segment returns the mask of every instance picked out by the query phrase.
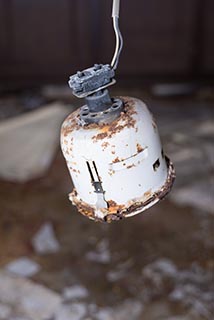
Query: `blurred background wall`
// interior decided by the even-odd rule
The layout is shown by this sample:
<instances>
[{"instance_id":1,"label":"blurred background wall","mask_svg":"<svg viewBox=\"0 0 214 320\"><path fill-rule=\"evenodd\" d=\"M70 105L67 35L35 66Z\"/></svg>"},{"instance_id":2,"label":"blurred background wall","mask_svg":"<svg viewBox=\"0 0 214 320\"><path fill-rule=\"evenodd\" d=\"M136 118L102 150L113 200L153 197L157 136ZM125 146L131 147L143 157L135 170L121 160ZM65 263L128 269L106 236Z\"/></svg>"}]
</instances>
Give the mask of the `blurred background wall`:
<instances>
[{"instance_id":1,"label":"blurred background wall","mask_svg":"<svg viewBox=\"0 0 214 320\"><path fill-rule=\"evenodd\" d=\"M76 71L92 65L96 62L109 63L114 49L114 37L111 20L111 0L0 0L0 86L23 86L67 81L68 76ZM125 46L121 59L118 74L124 81L131 80L146 81L159 78L170 79L200 80L211 81L214 75L214 21L213 17L214 7L214 0L208 0L122 0L121 17L121 27L125 42Z\"/></svg>"}]
</instances>

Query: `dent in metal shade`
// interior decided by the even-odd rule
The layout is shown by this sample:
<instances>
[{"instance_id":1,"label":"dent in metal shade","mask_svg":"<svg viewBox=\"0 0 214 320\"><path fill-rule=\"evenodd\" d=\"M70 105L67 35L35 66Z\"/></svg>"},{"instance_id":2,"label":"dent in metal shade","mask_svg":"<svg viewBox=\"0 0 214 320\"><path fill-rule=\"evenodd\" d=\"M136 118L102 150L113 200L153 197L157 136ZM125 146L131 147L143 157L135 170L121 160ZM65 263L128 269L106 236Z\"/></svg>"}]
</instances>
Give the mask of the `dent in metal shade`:
<instances>
[{"instance_id":1,"label":"dent in metal shade","mask_svg":"<svg viewBox=\"0 0 214 320\"><path fill-rule=\"evenodd\" d=\"M150 207L166 196L170 190L175 178L175 171L171 162L165 155L163 150L154 118L144 103L138 99L126 97L121 97L125 105L124 110L118 118L109 124L90 124L82 127L79 120L80 113L80 109L76 110L64 121L61 131L61 146L74 186L74 190L69 194L69 198L82 214L93 220L110 222L135 215L142 212Z\"/></svg>"}]
</instances>

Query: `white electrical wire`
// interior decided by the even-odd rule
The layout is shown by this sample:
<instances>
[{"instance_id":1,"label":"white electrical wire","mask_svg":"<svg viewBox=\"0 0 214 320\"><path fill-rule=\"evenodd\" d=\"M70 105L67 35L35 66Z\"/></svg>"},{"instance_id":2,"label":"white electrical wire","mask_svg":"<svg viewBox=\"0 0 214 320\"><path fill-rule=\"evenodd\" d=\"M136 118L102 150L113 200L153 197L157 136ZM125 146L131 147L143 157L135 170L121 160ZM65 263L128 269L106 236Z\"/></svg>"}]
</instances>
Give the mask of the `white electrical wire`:
<instances>
[{"instance_id":1,"label":"white electrical wire","mask_svg":"<svg viewBox=\"0 0 214 320\"><path fill-rule=\"evenodd\" d=\"M111 62L111 67L115 70L117 67L119 61L119 57L122 50L123 44L123 40L122 35L119 28L119 18L120 4L120 0L113 0L112 14L114 31L115 31L116 43L115 51Z\"/></svg>"},{"instance_id":2,"label":"white electrical wire","mask_svg":"<svg viewBox=\"0 0 214 320\"><path fill-rule=\"evenodd\" d=\"M119 19L120 4L120 0L113 0L112 13L112 17L118 17Z\"/></svg>"}]
</instances>

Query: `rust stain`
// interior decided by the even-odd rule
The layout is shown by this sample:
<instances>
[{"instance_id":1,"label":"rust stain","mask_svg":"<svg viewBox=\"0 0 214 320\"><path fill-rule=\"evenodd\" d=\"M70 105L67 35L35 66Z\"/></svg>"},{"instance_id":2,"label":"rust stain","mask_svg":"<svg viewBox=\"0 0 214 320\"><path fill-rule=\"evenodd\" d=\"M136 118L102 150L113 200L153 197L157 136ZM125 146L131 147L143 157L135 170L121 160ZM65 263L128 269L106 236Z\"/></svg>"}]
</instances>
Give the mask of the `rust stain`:
<instances>
[{"instance_id":1,"label":"rust stain","mask_svg":"<svg viewBox=\"0 0 214 320\"><path fill-rule=\"evenodd\" d=\"M88 205L84 202L77 199L77 193L75 187L72 192L69 194L69 198L72 202L73 205L75 205L80 213L90 218L94 216L94 208Z\"/></svg>"},{"instance_id":2,"label":"rust stain","mask_svg":"<svg viewBox=\"0 0 214 320\"><path fill-rule=\"evenodd\" d=\"M106 125L104 125L100 130L101 133L108 133L109 129L110 128Z\"/></svg>"},{"instance_id":3,"label":"rust stain","mask_svg":"<svg viewBox=\"0 0 214 320\"><path fill-rule=\"evenodd\" d=\"M70 171L73 171L71 172L78 174L76 173L80 174L80 170L78 170L70 166L69 167ZM77 176L77 175L76 174L76 176Z\"/></svg>"},{"instance_id":4,"label":"rust stain","mask_svg":"<svg viewBox=\"0 0 214 320\"><path fill-rule=\"evenodd\" d=\"M134 107L135 104L133 100L129 98L125 98L123 102L124 102L124 108L120 115L121 116L111 123L107 125L105 123L104 125L100 127L100 125L98 126L99 130L99 133L92 137L92 138L95 142L106 138L110 138L114 135L120 132L125 128L128 128L135 127L136 121L133 117L134 114L136 114ZM87 128L88 126L84 127Z\"/></svg>"},{"instance_id":5,"label":"rust stain","mask_svg":"<svg viewBox=\"0 0 214 320\"><path fill-rule=\"evenodd\" d=\"M108 132L102 132L104 133L100 133L93 137L92 138L94 141L95 142L98 140L102 140L106 138L107 136L108 138ZM96 140L95 138L96 136Z\"/></svg>"},{"instance_id":6,"label":"rust stain","mask_svg":"<svg viewBox=\"0 0 214 320\"><path fill-rule=\"evenodd\" d=\"M127 169L130 169L137 166L134 164L127 166Z\"/></svg>"},{"instance_id":7,"label":"rust stain","mask_svg":"<svg viewBox=\"0 0 214 320\"><path fill-rule=\"evenodd\" d=\"M124 207L124 205L118 205L115 201L111 200L109 200L108 203L108 214L110 214L119 213Z\"/></svg>"},{"instance_id":8,"label":"rust stain","mask_svg":"<svg viewBox=\"0 0 214 320\"><path fill-rule=\"evenodd\" d=\"M152 190L151 189L149 190L148 191L144 193L144 197L147 198L151 196L152 194Z\"/></svg>"},{"instance_id":9,"label":"rust stain","mask_svg":"<svg viewBox=\"0 0 214 320\"><path fill-rule=\"evenodd\" d=\"M110 170L109 172L110 176L114 176L112 175L116 173L115 172L114 170Z\"/></svg>"},{"instance_id":10,"label":"rust stain","mask_svg":"<svg viewBox=\"0 0 214 320\"><path fill-rule=\"evenodd\" d=\"M172 164L168 158L166 156L166 160L168 169L168 174L167 179L165 183L161 189L154 193L150 193L150 197L148 192L148 199L136 202L123 212L121 214L125 217L129 214L136 211L137 210L145 208L148 204L152 203L153 201L157 199L160 200L164 199L165 197L170 191L173 185L175 178L176 177L174 168ZM145 194L146 194L145 192L144 196L145 198Z\"/></svg>"},{"instance_id":11,"label":"rust stain","mask_svg":"<svg viewBox=\"0 0 214 320\"><path fill-rule=\"evenodd\" d=\"M105 222L110 223L114 221L118 221L123 219L123 217L121 215L117 214L110 214L106 216L105 217Z\"/></svg>"},{"instance_id":12,"label":"rust stain","mask_svg":"<svg viewBox=\"0 0 214 320\"><path fill-rule=\"evenodd\" d=\"M143 151L144 150L142 146L141 146L138 142L136 146L137 148L137 153L139 153Z\"/></svg>"},{"instance_id":13,"label":"rust stain","mask_svg":"<svg viewBox=\"0 0 214 320\"><path fill-rule=\"evenodd\" d=\"M101 146L102 146L103 150L104 150L110 145L109 142L103 142Z\"/></svg>"},{"instance_id":14,"label":"rust stain","mask_svg":"<svg viewBox=\"0 0 214 320\"><path fill-rule=\"evenodd\" d=\"M80 109L76 110L67 117L63 124L61 128L61 136L67 137L71 133L76 130L82 129L87 130L93 129L97 129L100 131L93 138L94 142L108 138L110 138L114 135L120 132L125 128L135 128L136 121L133 116L133 115L137 113L135 109L135 102L133 99L126 97L121 97L124 103L124 108L119 117L110 124L97 124L95 123L82 125L80 119Z\"/></svg>"},{"instance_id":15,"label":"rust stain","mask_svg":"<svg viewBox=\"0 0 214 320\"><path fill-rule=\"evenodd\" d=\"M113 221L117 221L125 218L132 213L136 212L138 210L143 210L148 205L157 199L161 200L168 194L172 187L173 183L175 179L175 171L173 166L167 157L166 159L168 170L168 176L166 181L164 185L161 189L154 193L150 190L144 193L143 197L134 203L130 203L128 207L125 207L125 205L119 205L113 200L108 200L108 209L105 210L106 216L102 219L95 216L95 206L90 206L84 202L78 199L76 190L74 189L72 193L69 196L70 199L75 206L77 206L78 211L85 216L93 220L101 222L107 222L109 223Z\"/></svg>"},{"instance_id":16,"label":"rust stain","mask_svg":"<svg viewBox=\"0 0 214 320\"><path fill-rule=\"evenodd\" d=\"M89 217L89 218L94 216L94 212L93 208L92 208L86 204L85 205L82 201L81 203L79 202L77 203L73 202L73 204L77 206L79 212L84 215L88 217Z\"/></svg>"},{"instance_id":17,"label":"rust stain","mask_svg":"<svg viewBox=\"0 0 214 320\"><path fill-rule=\"evenodd\" d=\"M116 158L111 162L113 163L117 163L121 161L118 156L117 158Z\"/></svg>"},{"instance_id":18,"label":"rust stain","mask_svg":"<svg viewBox=\"0 0 214 320\"><path fill-rule=\"evenodd\" d=\"M78 109L70 114L65 120L61 128L61 135L65 137L67 137L70 133L74 131L74 130L79 128L79 124L80 114L80 109Z\"/></svg>"}]
</instances>

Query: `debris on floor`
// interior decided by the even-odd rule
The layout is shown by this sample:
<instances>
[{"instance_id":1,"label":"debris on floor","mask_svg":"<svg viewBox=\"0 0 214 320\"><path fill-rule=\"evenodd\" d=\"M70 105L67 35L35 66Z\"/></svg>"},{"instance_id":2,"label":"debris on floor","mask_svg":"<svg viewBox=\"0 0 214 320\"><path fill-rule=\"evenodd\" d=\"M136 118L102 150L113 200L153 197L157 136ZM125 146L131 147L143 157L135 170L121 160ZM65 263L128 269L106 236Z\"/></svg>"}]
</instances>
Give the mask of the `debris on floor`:
<instances>
[{"instance_id":1,"label":"debris on floor","mask_svg":"<svg viewBox=\"0 0 214 320\"><path fill-rule=\"evenodd\" d=\"M98 311L96 316L96 320L128 320L133 319L131 320L136 320L140 319L140 315L142 314L143 308L143 304L138 301L134 300L128 300L123 303L115 308L105 308L101 310Z\"/></svg>"},{"instance_id":2,"label":"debris on floor","mask_svg":"<svg viewBox=\"0 0 214 320\"><path fill-rule=\"evenodd\" d=\"M37 232L34 236L32 240L32 244L35 251L36 252L39 254L46 254L55 253L59 251L60 249L60 245L56 237L52 224L48 222L43 225L42 226Z\"/></svg>"},{"instance_id":3,"label":"debris on floor","mask_svg":"<svg viewBox=\"0 0 214 320\"><path fill-rule=\"evenodd\" d=\"M11 318L16 317L25 318L31 320L43 320L51 318L59 307L61 303L61 297L56 293L40 285L34 283L26 279L14 276L3 271L0 271L0 302L12 308L11 314Z\"/></svg>"},{"instance_id":4,"label":"debris on floor","mask_svg":"<svg viewBox=\"0 0 214 320\"><path fill-rule=\"evenodd\" d=\"M41 268L37 263L27 257L22 257L12 262L11 262L5 266L5 270L19 276L26 277L31 277L39 272Z\"/></svg>"},{"instance_id":5,"label":"debris on floor","mask_svg":"<svg viewBox=\"0 0 214 320\"><path fill-rule=\"evenodd\" d=\"M211 177L211 179L206 179L206 181L201 181L201 183L200 184L196 183L189 185L186 186L182 188L177 188L175 192L173 192L170 196L171 200L178 204L179 205L184 207L186 206L190 206L195 208L209 213L214 214L214 178Z\"/></svg>"},{"instance_id":6,"label":"debris on floor","mask_svg":"<svg viewBox=\"0 0 214 320\"><path fill-rule=\"evenodd\" d=\"M12 183L5 181L0 181L0 300L0 320L181 320L213 320L213 304L214 288L213 283L214 265L213 254L214 250L213 179L214 158L213 147L214 136L213 125L214 111L212 99L207 102L189 99L156 99L148 97L148 104L157 120L165 151L174 162L177 175L176 182L170 195L146 213L133 218L123 220L117 224L95 224L77 213L66 197L71 188L70 181L65 162L60 152L58 152L47 174L40 179L32 180L26 183ZM24 137L32 140L35 147L37 129L31 125ZM21 150L27 154L27 144L13 145L16 160ZM53 88L47 93L47 101L57 95L67 95L63 90L58 92ZM142 97L142 91L129 92L125 89L126 95ZM38 102L29 100L25 106L30 110ZM53 134L54 128L48 125L46 133L48 137ZM23 167L31 160L26 155ZM36 153L29 147L30 152L36 157ZM12 265L12 272L8 271L8 265ZM32 112L21 113L21 117ZM65 104L57 103L58 107ZM0 158L1 166L2 148Z\"/></svg>"},{"instance_id":7,"label":"debris on floor","mask_svg":"<svg viewBox=\"0 0 214 320\"><path fill-rule=\"evenodd\" d=\"M61 306L57 311L55 315L55 320L67 320L69 319L80 320L87 319L82 317L86 316L87 308L85 304L81 303L73 303L71 304L65 305L61 305Z\"/></svg>"},{"instance_id":8,"label":"debris on floor","mask_svg":"<svg viewBox=\"0 0 214 320\"><path fill-rule=\"evenodd\" d=\"M177 270L176 266L169 260L167 259L162 259L155 261L155 262L144 267L142 271L143 277L146 280L151 282L152 286L154 286L161 290L163 280L166 278L169 279L169 278L173 278L176 276Z\"/></svg>"},{"instance_id":9,"label":"debris on floor","mask_svg":"<svg viewBox=\"0 0 214 320\"><path fill-rule=\"evenodd\" d=\"M62 104L54 103L43 108L29 112L19 116L11 118L1 122L0 131L0 146L1 150L0 157L0 178L14 182L25 182L31 179L42 176L50 166L59 144L59 134L61 123L68 113L68 109Z\"/></svg>"},{"instance_id":10,"label":"debris on floor","mask_svg":"<svg viewBox=\"0 0 214 320\"><path fill-rule=\"evenodd\" d=\"M109 244L107 239L103 239L96 247L96 251L91 251L87 253L86 258L91 261L97 262L98 263L107 264L111 261L110 260Z\"/></svg>"},{"instance_id":11,"label":"debris on floor","mask_svg":"<svg viewBox=\"0 0 214 320\"><path fill-rule=\"evenodd\" d=\"M112 282L116 282L121 279L127 276L130 271L130 270L134 264L134 262L132 258L131 258L126 261L116 266L114 266L113 270L111 270L107 273L106 277L107 276L108 281Z\"/></svg>"},{"instance_id":12,"label":"debris on floor","mask_svg":"<svg viewBox=\"0 0 214 320\"><path fill-rule=\"evenodd\" d=\"M179 270L176 267L170 260L160 259L145 267L142 272L143 276L142 295L143 300L147 301L151 301L156 297L167 294L169 302L182 306L183 310L188 310L188 315L195 317L194 319L209 319L211 320L213 309L212 303L214 290L213 277L213 270L206 271L196 264L193 264L189 269Z\"/></svg>"},{"instance_id":13,"label":"debris on floor","mask_svg":"<svg viewBox=\"0 0 214 320\"><path fill-rule=\"evenodd\" d=\"M0 319L5 319L5 320L9 318L10 314L11 314L12 308L5 304L0 303Z\"/></svg>"},{"instance_id":14,"label":"debris on floor","mask_svg":"<svg viewBox=\"0 0 214 320\"><path fill-rule=\"evenodd\" d=\"M83 299L87 297L88 297L89 293L87 289L84 287L80 285L73 285L75 286L67 287L63 290L63 299L66 301L78 299Z\"/></svg>"},{"instance_id":15,"label":"debris on floor","mask_svg":"<svg viewBox=\"0 0 214 320\"><path fill-rule=\"evenodd\" d=\"M30 111L33 110L41 108L46 105L47 105L48 101L41 95L40 90L34 90L30 89L32 90L23 90L18 93L14 93L3 95L5 96L0 97L0 122L4 121L6 119L21 115Z\"/></svg>"}]
</instances>

